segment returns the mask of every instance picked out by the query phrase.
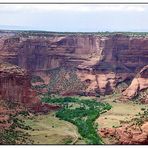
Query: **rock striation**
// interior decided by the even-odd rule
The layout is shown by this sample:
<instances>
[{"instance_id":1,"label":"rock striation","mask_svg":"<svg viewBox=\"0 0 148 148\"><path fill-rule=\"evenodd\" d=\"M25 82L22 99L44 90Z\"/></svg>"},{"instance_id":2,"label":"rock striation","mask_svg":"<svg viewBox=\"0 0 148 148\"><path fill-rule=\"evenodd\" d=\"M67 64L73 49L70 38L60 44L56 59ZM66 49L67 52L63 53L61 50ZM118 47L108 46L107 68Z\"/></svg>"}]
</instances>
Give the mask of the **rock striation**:
<instances>
[{"instance_id":1,"label":"rock striation","mask_svg":"<svg viewBox=\"0 0 148 148\"><path fill-rule=\"evenodd\" d=\"M38 102L38 100L36 97L36 92L34 92L31 88L30 77L27 73L26 71L19 67L11 64L5 63L0 63L0 98L1 100L5 100L14 103L20 103L27 106L27 105L34 104Z\"/></svg>"},{"instance_id":2,"label":"rock striation","mask_svg":"<svg viewBox=\"0 0 148 148\"><path fill-rule=\"evenodd\" d=\"M125 35L119 34L104 36L93 34L89 35L85 34L66 34L50 33L46 34L38 33L37 35L29 32L28 33L18 32L9 32L7 33L1 33L0 44L0 61L7 62L17 65L25 69L29 72L41 77L47 81L50 86L50 90L56 90L56 92L60 92L62 94L76 94L76 92L79 94L93 95L98 94L108 94L112 92L115 88L117 84L121 82L129 79L133 79L137 71L138 71L143 67L148 64L148 37L133 37ZM51 71L56 69L60 69L61 67L67 70L65 76L62 76L61 72L59 72L60 76L59 85L53 85L53 79ZM74 76L77 81L71 80L69 74L72 70L72 68L76 76ZM58 86L65 83L65 77L67 82L68 82L64 88L60 88ZM81 89L80 86L81 81L82 82ZM76 82L75 84L70 82Z\"/></svg>"},{"instance_id":3,"label":"rock striation","mask_svg":"<svg viewBox=\"0 0 148 148\"><path fill-rule=\"evenodd\" d=\"M142 98L140 98L142 102L143 100L146 104L146 101L148 104L148 95L147 91L148 87L148 64L146 67L145 65L143 69L142 67L142 69L135 77L132 81L129 87L122 93L123 97L123 99L132 99L139 95L139 94L143 92L143 94Z\"/></svg>"}]
</instances>

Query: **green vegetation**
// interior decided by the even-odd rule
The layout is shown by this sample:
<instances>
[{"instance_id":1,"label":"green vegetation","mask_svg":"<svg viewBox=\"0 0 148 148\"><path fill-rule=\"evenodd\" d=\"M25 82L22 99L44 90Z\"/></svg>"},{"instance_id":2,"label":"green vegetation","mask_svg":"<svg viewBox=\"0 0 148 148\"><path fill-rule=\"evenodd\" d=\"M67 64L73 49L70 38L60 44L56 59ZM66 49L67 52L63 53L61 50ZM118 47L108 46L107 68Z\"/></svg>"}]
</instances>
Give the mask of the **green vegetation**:
<instances>
[{"instance_id":1,"label":"green vegetation","mask_svg":"<svg viewBox=\"0 0 148 148\"><path fill-rule=\"evenodd\" d=\"M3 120L2 118L1 121L2 125L0 127L0 144L32 144L33 142L33 141L29 139L29 135L28 132L24 132L25 129L27 131L30 130L32 129L27 125L26 126L23 120L19 118L19 116L23 116L21 117L23 118L29 115L28 111L26 111L24 107L23 107L19 104L16 101L15 103L11 101L5 100L1 100L0 103L1 106L0 107L8 109L5 111L0 113L1 116L8 117ZM6 111L9 109L10 109L10 111Z\"/></svg>"},{"instance_id":2,"label":"green vegetation","mask_svg":"<svg viewBox=\"0 0 148 148\"><path fill-rule=\"evenodd\" d=\"M141 101L145 98L146 98L146 97L148 94L148 89L144 89L140 91L137 95L137 96L134 97L135 102L137 102L137 103Z\"/></svg>"},{"instance_id":3,"label":"green vegetation","mask_svg":"<svg viewBox=\"0 0 148 148\"><path fill-rule=\"evenodd\" d=\"M82 81L77 77L76 70L74 67L69 70L63 67L61 67L59 68L51 69L47 70L47 73L50 74L50 83L48 85L48 90L49 88L48 92L49 94L52 93L60 94L60 92L80 92L84 90L85 88L86 90L86 86L84 82L80 82Z\"/></svg>"},{"instance_id":4,"label":"green vegetation","mask_svg":"<svg viewBox=\"0 0 148 148\"><path fill-rule=\"evenodd\" d=\"M70 138L66 139L66 140L64 144L71 144L72 143L72 139Z\"/></svg>"},{"instance_id":5,"label":"green vegetation","mask_svg":"<svg viewBox=\"0 0 148 148\"><path fill-rule=\"evenodd\" d=\"M1 138L0 144L31 144L31 141L30 143L27 137L30 136L26 133L25 135L24 133L20 131L16 131L12 129L5 129L4 131L0 132L0 140Z\"/></svg>"},{"instance_id":6,"label":"green vegetation","mask_svg":"<svg viewBox=\"0 0 148 148\"><path fill-rule=\"evenodd\" d=\"M148 36L148 32L111 32L107 31L101 32L58 32L48 31L32 30L27 31L21 30L10 31L8 30L4 30L0 31L2 33L9 33L11 32L16 33L16 37L17 35L25 37L34 36L39 36L37 37L43 36L48 37L56 35L64 36L65 35L91 35L106 36L118 34L121 34L134 37L141 37Z\"/></svg>"},{"instance_id":7,"label":"green vegetation","mask_svg":"<svg viewBox=\"0 0 148 148\"><path fill-rule=\"evenodd\" d=\"M141 108L141 111L144 111L142 113L138 112L140 113L136 114L137 117L134 118L130 121L132 122L136 125L140 126L146 121L148 121L148 108Z\"/></svg>"},{"instance_id":8,"label":"green vegetation","mask_svg":"<svg viewBox=\"0 0 148 148\"><path fill-rule=\"evenodd\" d=\"M52 104L61 105L62 107L62 109L58 110L56 113L56 117L60 118L61 119L72 123L77 126L78 130L78 131L84 139L88 144L102 144L103 142L97 133L96 128L96 123L94 126L94 121L101 115L99 114L106 112L106 111L111 109L111 106L107 103L103 103L97 102L94 100L81 100L77 98L66 97L64 98L54 98L44 97L42 100L43 102Z\"/></svg>"},{"instance_id":9,"label":"green vegetation","mask_svg":"<svg viewBox=\"0 0 148 148\"><path fill-rule=\"evenodd\" d=\"M45 84L40 84L42 85L37 85L31 87L34 89L38 89L36 90L45 88L49 87Z\"/></svg>"},{"instance_id":10,"label":"green vegetation","mask_svg":"<svg viewBox=\"0 0 148 148\"><path fill-rule=\"evenodd\" d=\"M44 84L44 81L41 77L36 75L32 75L31 81L32 83L39 82L43 82Z\"/></svg>"},{"instance_id":11,"label":"green vegetation","mask_svg":"<svg viewBox=\"0 0 148 148\"><path fill-rule=\"evenodd\" d=\"M22 130L27 130L31 129L30 127L25 125L23 121L17 118L16 115L11 115L9 120L8 123L11 123L10 127L7 129L0 129L0 144L31 144L34 142L28 138L29 136L29 135L26 131L26 133Z\"/></svg>"}]
</instances>

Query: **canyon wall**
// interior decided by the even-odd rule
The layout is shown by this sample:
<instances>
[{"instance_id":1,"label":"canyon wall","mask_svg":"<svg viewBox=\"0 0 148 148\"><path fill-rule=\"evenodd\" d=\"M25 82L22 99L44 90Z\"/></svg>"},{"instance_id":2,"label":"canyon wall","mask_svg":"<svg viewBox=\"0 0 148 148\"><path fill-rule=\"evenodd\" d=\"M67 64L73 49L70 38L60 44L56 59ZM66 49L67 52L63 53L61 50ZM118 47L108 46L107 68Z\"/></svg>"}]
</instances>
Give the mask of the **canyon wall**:
<instances>
[{"instance_id":1,"label":"canyon wall","mask_svg":"<svg viewBox=\"0 0 148 148\"><path fill-rule=\"evenodd\" d=\"M98 70L105 70L102 68L108 69L113 68L117 71L124 70L133 72L137 68L141 68L148 63L147 59L148 53L148 38L140 37L131 37L119 34L111 36L103 37L95 35L52 35L48 37L40 36L42 37L36 36L32 36L24 37L17 35L11 36L7 35L9 36L1 37L0 42L0 59L17 65L28 70L35 71L41 70L45 70L51 68L55 68L61 66L66 66L93 67Z\"/></svg>"},{"instance_id":2,"label":"canyon wall","mask_svg":"<svg viewBox=\"0 0 148 148\"><path fill-rule=\"evenodd\" d=\"M31 89L30 77L29 76L26 72L26 71L17 66L6 63L0 63L0 100L6 100L7 102L18 103L22 104L27 106L28 105L37 103L39 101L36 97L36 93L32 90Z\"/></svg>"},{"instance_id":3,"label":"canyon wall","mask_svg":"<svg viewBox=\"0 0 148 148\"><path fill-rule=\"evenodd\" d=\"M148 64L148 37L133 37L127 36L120 34L104 36L95 35L79 34L68 35L68 34L63 35L51 33L53 34L43 35L44 34L33 35L29 33L24 35L20 32L16 32L10 33L1 33L0 44L0 61L7 62L17 65L25 69L32 74L40 76L44 81L50 87L50 91L62 92L62 94L67 94L84 93L88 95L101 94L107 94L113 91L117 84L125 80L133 79L137 72L143 67ZM67 84L63 83L67 81ZM52 84L56 82L56 84Z\"/></svg>"},{"instance_id":4,"label":"canyon wall","mask_svg":"<svg viewBox=\"0 0 148 148\"><path fill-rule=\"evenodd\" d=\"M127 100L135 98L136 100L136 97L140 100L145 103L148 103L148 64L146 67L145 65L142 69L135 77L132 81L129 87L124 91L123 90L122 96L123 94L123 99L129 99Z\"/></svg>"}]
</instances>

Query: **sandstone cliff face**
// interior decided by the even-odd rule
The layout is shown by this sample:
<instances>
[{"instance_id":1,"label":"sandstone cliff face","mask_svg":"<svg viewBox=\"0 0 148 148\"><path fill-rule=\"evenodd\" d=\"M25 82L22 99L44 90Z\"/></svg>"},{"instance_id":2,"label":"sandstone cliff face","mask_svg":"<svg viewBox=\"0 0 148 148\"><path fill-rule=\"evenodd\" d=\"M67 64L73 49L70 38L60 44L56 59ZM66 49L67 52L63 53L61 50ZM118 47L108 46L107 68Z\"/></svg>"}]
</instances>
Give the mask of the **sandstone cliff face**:
<instances>
[{"instance_id":1,"label":"sandstone cliff face","mask_svg":"<svg viewBox=\"0 0 148 148\"><path fill-rule=\"evenodd\" d=\"M78 87L79 83L72 89L71 88L65 92L61 93L75 93L73 90L77 88L82 91L79 93L95 94L96 92L100 94L105 94L109 93L114 90L116 85L124 80L133 78L135 75L135 71L139 69L148 64L148 38L140 37L131 37L118 34L116 35L103 37L95 35L80 35L76 34L72 35L61 35L53 34L46 36L42 35L34 36L28 34L27 36L22 36L21 34L17 33L9 35L9 33L6 35L1 37L0 42L0 61L10 62L11 63L19 66L45 79L51 83L52 77L50 73L47 74L47 70L64 67L67 71L67 75L69 75L69 70L70 72L73 67L77 76L77 80L80 80L86 86L82 85L83 89L82 90ZM58 88L57 89L58 93L64 89ZM73 86L70 82L67 84ZM61 83L63 84L61 79Z\"/></svg>"},{"instance_id":2,"label":"sandstone cliff face","mask_svg":"<svg viewBox=\"0 0 148 148\"><path fill-rule=\"evenodd\" d=\"M25 105L31 105L38 102L38 99L36 97L36 93L31 90L31 86L30 79L26 72L22 69L17 66L6 63L0 63L0 99L2 100L6 100L15 103L21 103Z\"/></svg>"},{"instance_id":3,"label":"sandstone cliff face","mask_svg":"<svg viewBox=\"0 0 148 148\"><path fill-rule=\"evenodd\" d=\"M141 91L148 89L148 65L144 67L136 76L133 80L129 87L122 93L123 95L123 99L132 99L138 95ZM141 100L147 102L148 102L148 95L146 91L144 96L142 96Z\"/></svg>"},{"instance_id":4,"label":"sandstone cliff face","mask_svg":"<svg viewBox=\"0 0 148 148\"><path fill-rule=\"evenodd\" d=\"M103 62L107 62L108 64L114 66L112 65L116 66L112 68L115 68L116 72L123 72L123 70L125 71L134 72L136 69L141 68L146 65L147 65L148 61L148 38L139 37L139 38L120 35L121 34L116 34L118 35L111 36L106 39L104 45L104 54L103 52L104 57Z\"/></svg>"},{"instance_id":5,"label":"sandstone cliff face","mask_svg":"<svg viewBox=\"0 0 148 148\"><path fill-rule=\"evenodd\" d=\"M55 68L61 66L69 66L73 65L76 66L84 61L88 58L88 56L94 53L96 54L98 51L97 52L98 46L98 38L94 36L55 36L47 37L47 38L43 36L44 37L32 37L24 38L19 37L4 39L3 40L0 51L1 53L1 59L5 60L22 67L28 70L33 71L41 70L45 70L49 68Z\"/></svg>"},{"instance_id":6,"label":"sandstone cliff face","mask_svg":"<svg viewBox=\"0 0 148 148\"><path fill-rule=\"evenodd\" d=\"M56 110L60 108L60 106L46 104L42 104L40 100L37 95L37 92L32 89L31 86L31 76L23 69L15 65L14 65L7 63L0 63L0 134L2 135L3 130L8 129L13 125L13 121L11 121L11 117L13 116L17 116L20 112L24 112L28 111L34 113L46 113L50 111L51 110Z\"/></svg>"}]
</instances>

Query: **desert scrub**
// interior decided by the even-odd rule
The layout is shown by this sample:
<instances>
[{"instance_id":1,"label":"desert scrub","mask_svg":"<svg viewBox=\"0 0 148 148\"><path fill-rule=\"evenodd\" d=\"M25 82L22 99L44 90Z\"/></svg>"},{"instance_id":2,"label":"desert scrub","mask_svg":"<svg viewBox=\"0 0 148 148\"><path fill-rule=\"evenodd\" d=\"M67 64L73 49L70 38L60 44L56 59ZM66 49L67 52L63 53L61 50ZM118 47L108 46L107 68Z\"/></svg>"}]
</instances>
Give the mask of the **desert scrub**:
<instances>
[{"instance_id":1,"label":"desert scrub","mask_svg":"<svg viewBox=\"0 0 148 148\"><path fill-rule=\"evenodd\" d=\"M139 126L139 127L143 124L144 124L145 121L148 121L148 109L146 108L141 108L141 111L143 111L141 114L139 111L139 113L135 115L135 117L128 121L120 121L120 124L128 123L129 124L133 124Z\"/></svg>"},{"instance_id":2,"label":"desert scrub","mask_svg":"<svg viewBox=\"0 0 148 148\"><path fill-rule=\"evenodd\" d=\"M52 98L44 97L42 100L43 102L53 104L60 105L62 108L56 112L56 117L60 118L61 119L72 123L78 127L78 131L84 139L88 144L102 144L103 142L102 140L97 133L96 128L96 124L94 124L95 120L99 117L101 113L105 112L111 109L111 106L107 103L103 103L97 102L94 100L81 100L78 98L64 97L66 98ZM79 106L77 105L74 107L75 104L79 104ZM73 103L73 106L71 106L71 103Z\"/></svg>"},{"instance_id":3,"label":"desert scrub","mask_svg":"<svg viewBox=\"0 0 148 148\"><path fill-rule=\"evenodd\" d=\"M28 130L31 128L28 126L24 125L23 121L17 118L16 115L11 115L9 120L8 123L12 123L10 127L7 129L0 129L0 144L32 144L33 142L33 141L29 139L29 134L24 132L23 130Z\"/></svg>"},{"instance_id":4,"label":"desert scrub","mask_svg":"<svg viewBox=\"0 0 148 148\"><path fill-rule=\"evenodd\" d=\"M77 69L73 68L67 70L66 68L62 67L61 68L57 68L48 70L46 72L50 75L51 79L48 85L48 88L49 92L59 93L62 92L73 92L77 91L76 92L85 90L86 88L85 82L81 82L81 80L77 77L76 70Z\"/></svg>"},{"instance_id":5,"label":"desert scrub","mask_svg":"<svg viewBox=\"0 0 148 148\"><path fill-rule=\"evenodd\" d=\"M133 37L143 37L148 36L148 32L120 32L122 31L118 32L111 32L107 31L99 32L59 32L43 31L35 31L31 30L29 31L12 31L10 32L14 32L17 34L14 36L18 37L18 35L24 37L36 36L41 37L51 37L57 35L63 36L68 35L93 35L104 36L108 36L113 35L120 34Z\"/></svg>"},{"instance_id":6,"label":"desert scrub","mask_svg":"<svg viewBox=\"0 0 148 148\"><path fill-rule=\"evenodd\" d=\"M41 77L36 75L32 75L31 82L33 83L40 82L44 83L44 81Z\"/></svg>"},{"instance_id":7,"label":"desert scrub","mask_svg":"<svg viewBox=\"0 0 148 148\"><path fill-rule=\"evenodd\" d=\"M137 125L141 125L146 121L148 121L148 109L144 108L142 108L143 113L140 113L135 116L137 117L132 119L132 121L135 122L133 123Z\"/></svg>"},{"instance_id":8,"label":"desert scrub","mask_svg":"<svg viewBox=\"0 0 148 148\"><path fill-rule=\"evenodd\" d=\"M31 87L34 89L38 89L36 90L46 88L49 86L45 84L40 84L42 85L37 85Z\"/></svg>"},{"instance_id":9,"label":"desert scrub","mask_svg":"<svg viewBox=\"0 0 148 148\"><path fill-rule=\"evenodd\" d=\"M138 102L142 101L142 99L146 98L146 97L148 94L148 89L143 89L145 90L141 90L137 95L137 96L134 97L134 100Z\"/></svg>"}]
</instances>

